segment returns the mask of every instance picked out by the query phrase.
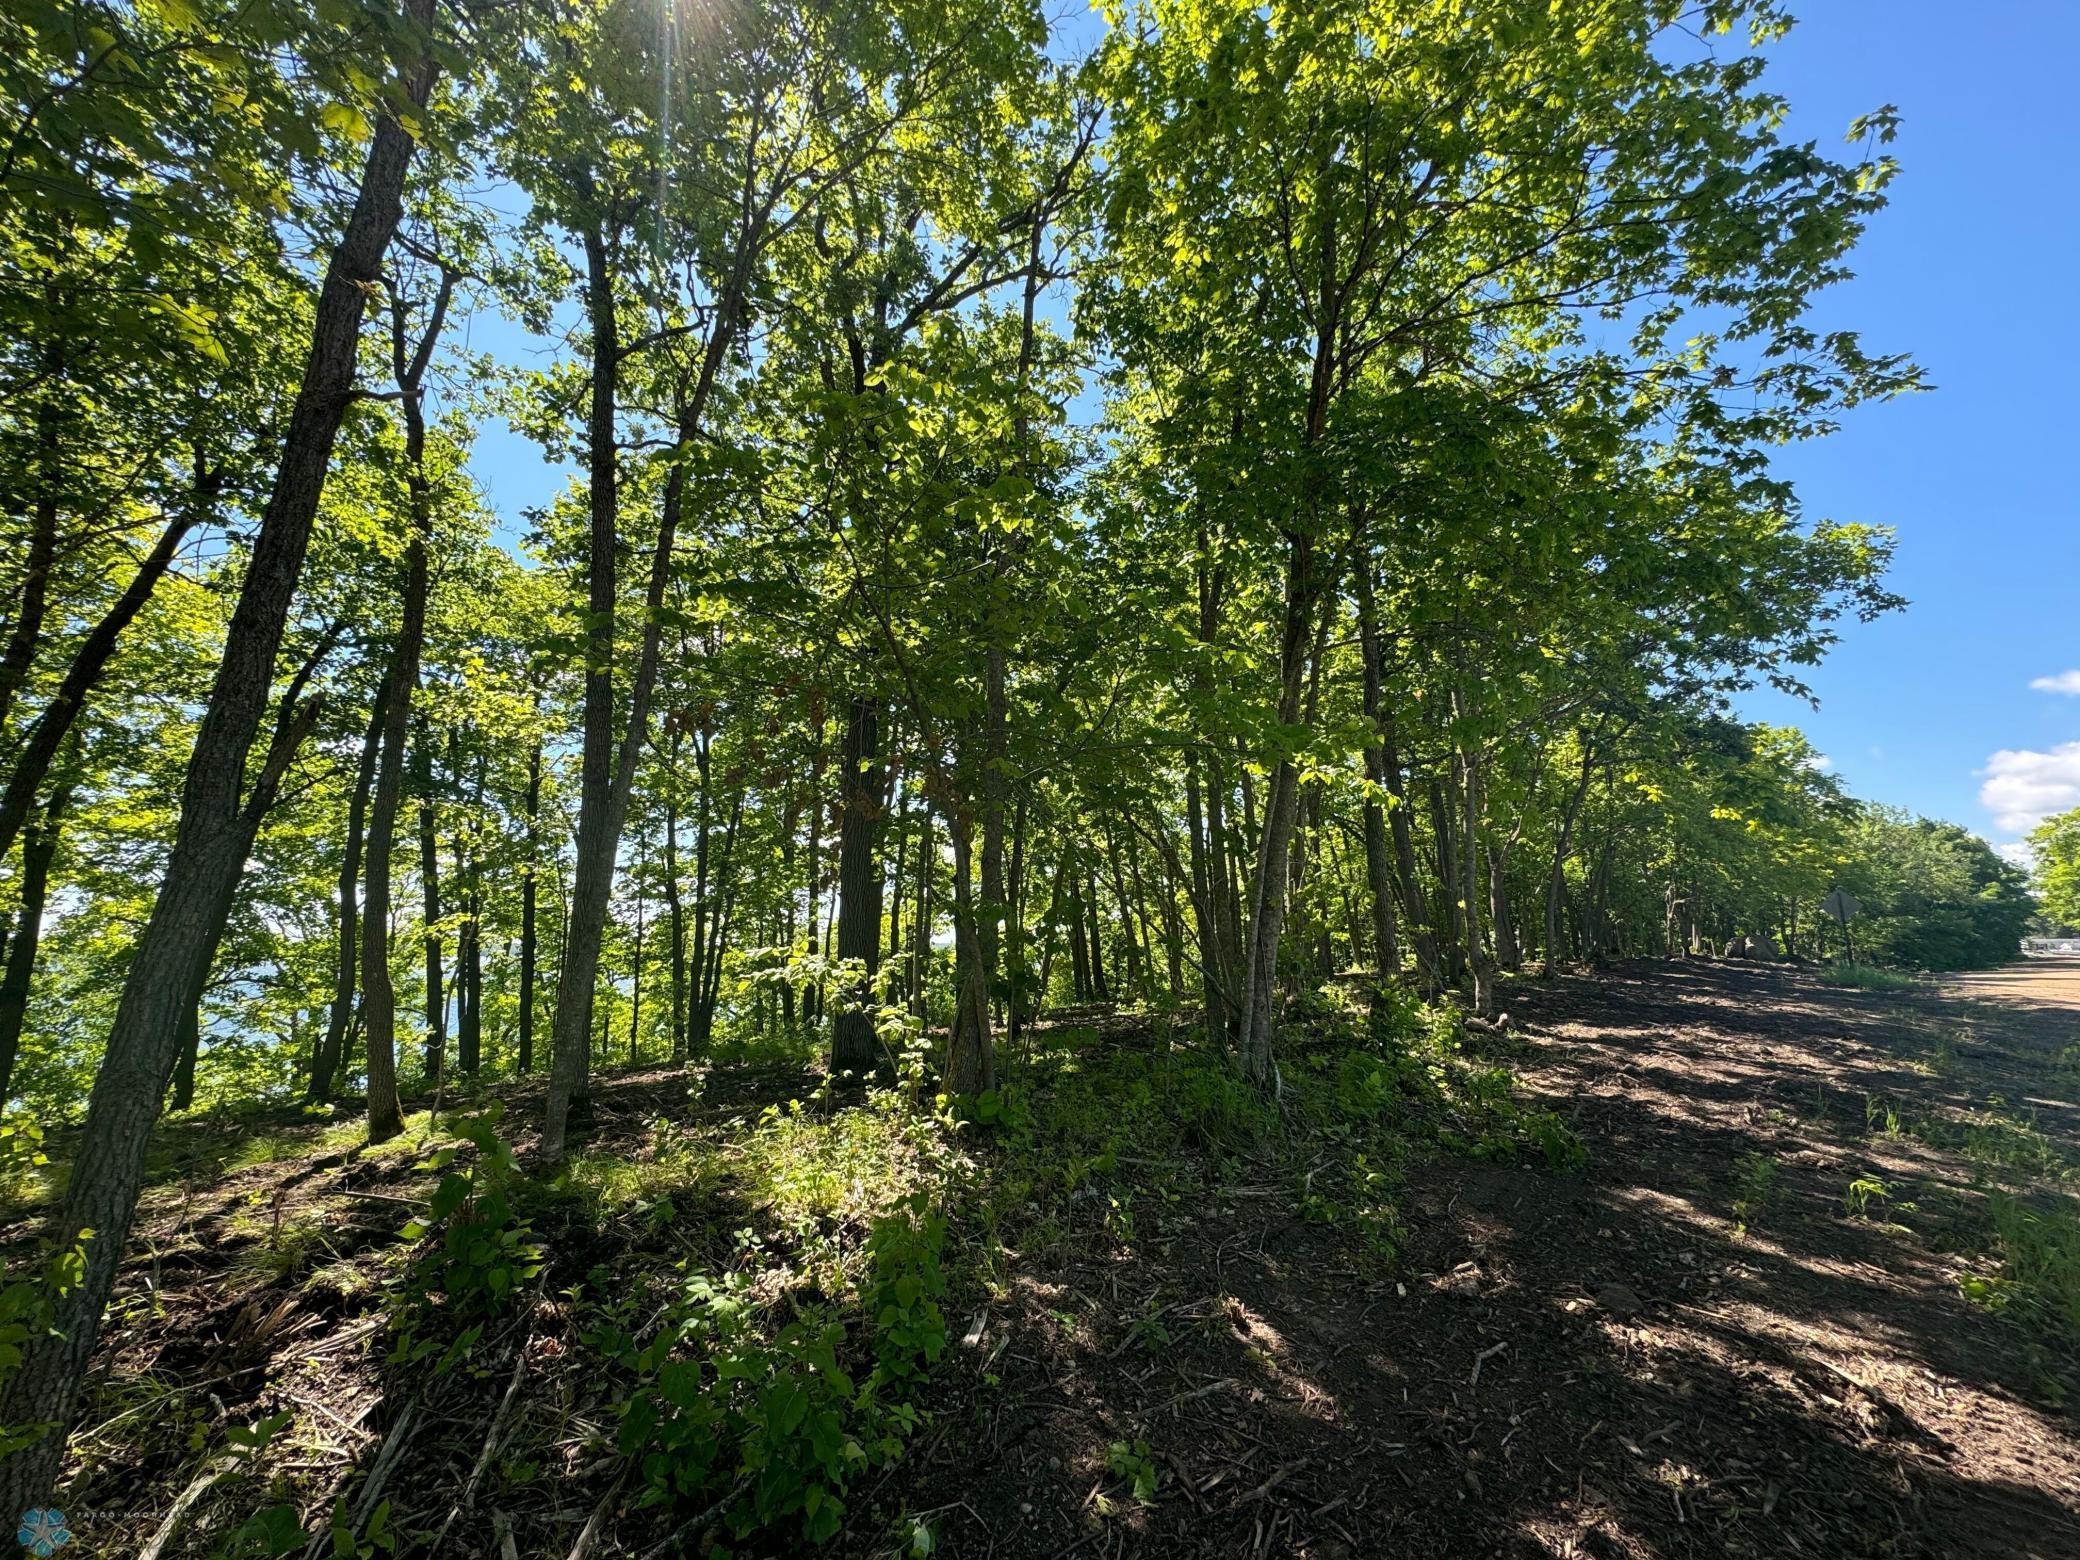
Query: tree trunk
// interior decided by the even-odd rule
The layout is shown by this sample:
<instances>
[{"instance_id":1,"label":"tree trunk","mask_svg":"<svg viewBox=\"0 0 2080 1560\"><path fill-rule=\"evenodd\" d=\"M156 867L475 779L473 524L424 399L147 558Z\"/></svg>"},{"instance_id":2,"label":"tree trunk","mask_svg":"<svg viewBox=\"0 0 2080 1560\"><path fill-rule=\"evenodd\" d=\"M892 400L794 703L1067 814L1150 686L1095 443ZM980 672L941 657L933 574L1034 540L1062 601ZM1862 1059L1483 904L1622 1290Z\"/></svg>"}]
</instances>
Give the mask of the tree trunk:
<instances>
[{"instance_id":1,"label":"tree trunk","mask_svg":"<svg viewBox=\"0 0 2080 1560\"><path fill-rule=\"evenodd\" d=\"M1150 979L1145 967L1145 945L1139 934L1139 919L1131 902L1121 865L1115 836L1109 827L1104 832L1104 859L1124 938L1126 954L1126 989L1130 998L1138 995L1144 1002L1150 995Z\"/></svg>"},{"instance_id":2,"label":"tree trunk","mask_svg":"<svg viewBox=\"0 0 2080 1560\"><path fill-rule=\"evenodd\" d=\"M78 1283L57 1301L53 1327L30 1338L0 1408L0 1423L51 1427L0 1465L0 1507L16 1512L45 1503L78 1402L79 1391L130 1231L151 1131L178 1046L181 1008L195 992L244 867L241 791L247 758L266 706L275 658L300 576L338 430L352 393L362 313L399 218L412 138L392 115L377 122L352 214L328 262L314 314L312 344L272 491L263 514L184 783L180 820L153 912L132 953L55 1234L59 1250L71 1250L90 1229ZM423 109L436 71L430 53L422 52L407 72L406 97ZM407 16L417 27L430 27L434 0L407 0Z\"/></svg>"},{"instance_id":3,"label":"tree trunk","mask_svg":"<svg viewBox=\"0 0 2080 1560\"><path fill-rule=\"evenodd\" d=\"M421 938L424 967L424 1087L437 1089L443 1078L446 1049L446 995L443 978L442 939L439 926L442 916L436 815L433 787L430 739L422 720L418 727L418 754L417 775L419 802L417 811L423 920ZM413 683L408 686L407 696L416 686L416 663ZM423 598L419 607L423 619Z\"/></svg>"},{"instance_id":4,"label":"tree trunk","mask_svg":"<svg viewBox=\"0 0 2080 1560\"><path fill-rule=\"evenodd\" d=\"M667 476L644 602L643 627L617 756L614 750L613 660L618 497L615 421L620 347L610 264L602 228L596 221L585 233L588 302L594 366L588 421L588 467L590 476L589 599L592 635L587 665L577 860L563 981L556 1013L553 1062L538 1153L551 1166L562 1159L569 1114L587 1105L589 1023L621 834L649 720L649 707L660 659L664 613L686 480L686 462L675 460ZM730 281L714 304L711 326L692 389L678 410L677 449L687 452L698 436L707 401L729 353L744 312L749 259L764 240L763 222L740 232Z\"/></svg>"},{"instance_id":5,"label":"tree trunk","mask_svg":"<svg viewBox=\"0 0 2080 1560\"><path fill-rule=\"evenodd\" d=\"M708 922L701 958L702 978L698 984L690 1047L698 1054L706 1054L712 1044L714 1020L718 1006L723 961L734 903L733 852L745 798L740 791L734 798L713 878L723 885L713 913Z\"/></svg>"},{"instance_id":6,"label":"tree trunk","mask_svg":"<svg viewBox=\"0 0 2080 1560\"><path fill-rule=\"evenodd\" d=\"M646 904L647 838L638 830L638 864L634 879L636 886L636 918L630 958L631 1013L629 1027L628 1062L632 1067L640 1062L640 1029L643 963L642 959L646 928Z\"/></svg>"},{"instance_id":7,"label":"tree trunk","mask_svg":"<svg viewBox=\"0 0 2080 1560\"><path fill-rule=\"evenodd\" d=\"M1479 872L1481 791L1477 756L1468 748L1460 752L1457 801L1461 810L1457 856L1461 875L1457 887L1463 914L1464 943L1471 976L1474 1011L1484 1018L1495 1012L1494 965L1485 940L1481 921ZM1453 696L1453 713L1460 720L1468 719L1467 701L1457 689Z\"/></svg>"},{"instance_id":8,"label":"tree trunk","mask_svg":"<svg viewBox=\"0 0 2080 1560\"><path fill-rule=\"evenodd\" d=\"M854 697L850 705L839 792L839 902L837 956L841 962L860 961L864 974L841 989L832 1028L831 1067L834 1073L872 1071L882 1056L872 1013L872 980L878 963L881 922L881 878L876 855L884 781L879 755L880 704L872 698Z\"/></svg>"},{"instance_id":9,"label":"tree trunk","mask_svg":"<svg viewBox=\"0 0 2080 1560\"><path fill-rule=\"evenodd\" d=\"M1209 847L1196 760L1187 761L1185 775L1188 835L1191 864L1194 921L1198 939L1202 997L1205 1008L1208 1046L1223 1055L1228 1048L1229 997L1225 986L1220 918L1216 898L1218 889L1212 877L1216 852Z\"/></svg>"},{"instance_id":10,"label":"tree trunk","mask_svg":"<svg viewBox=\"0 0 2080 1560\"><path fill-rule=\"evenodd\" d=\"M1084 883L1083 905L1088 918L1088 936L1092 1000L1109 1005L1115 1000L1105 970L1105 957L1103 945L1104 927L1101 914L1096 867L1093 862L1089 867Z\"/></svg>"},{"instance_id":11,"label":"tree trunk","mask_svg":"<svg viewBox=\"0 0 2080 1560\"><path fill-rule=\"evenodd\" d=\"M364 890L361 1012L367 1055L369 1141L382 1142L404 1129L396 1068L396 991L390 967L391 867L397 820L403 798L411 703L417 682L424 628L428 567L424 539L415 531L408 545L401 625L386 681L381 753L368 832ZM432 975L438 977L437 953L428 955Z\"/></svg>"},{"instance_id":12,"label":"tree trunk","mask_svg":"<svg viewBox=\"0 0 2080 1560\"><path fill-rule=\"evenodd\" d=\"M972 823L949 804L947 822L954 849L953 876L953 908L955 939L955 1007L950 1029L944 1088L952 1096L974 1096L996 1087L996 1065L991 1030L990 1001L972 889Z\"/></svg>"},{"instance_id":13,"label":"tree trunk","mask_svg":"<svg viewBox=\"0 0 2080 1560\"><path fill-rule=\"evenodd\" d=\"M1565 868L1571 849L1573 830L1590 785L1593 772L1593 750L1585 743L1581 773L1564 814L1559 828L1544 910L1544 954L1541 972L1542 978L1551 979L1557 974L1559 956L1561 910L1565 892Z\"/></svg>"},{"instance_id":14,"label":"tree trunk","mask_svg":"<svg viewBox=\"0 0 2080 1560\"><path fill-rule=\"evenodd\" d=\"M474 1078L480 1070L482 1057L482 1029L481 1006L482 974L481 877L477 839L478 820L482 815L483 789L483 756L479 754L470 812L465 833L458 841L457 874L462 884L464 921L459 936L457 955L457 1063L466 1077Z\"/></svg>"},{"instance_id":15,"label":"tree trunk","mask_svg":"<svg viewBox=\"0 0 2080 1560\"><path fill-rule=\"evenodd\" d=\"M935 852L933 814L928 806L920 811L916 890L917 915L913 948L913 995L916 1013L921 1023L929 1024L929 979L934 916L932 889Z\"/></svg>"},{"instance_id":16,"label":"tree trunk","mask_svg":"<svg viewBox=\"0 0 2080 1560\"><path fill-rule=\"evenodd\" d=\"M1394 864L1390 852L1387 806L1379 794L1384 792L1401 812L1400 777L1387 732L1384 690L1384 657L1376 614L1371 562L1361 539L1354 568L1363 677L1363 709L1377 736L1365 746L1364 760L1373 791L1368 793L1362 811L1374 961L1382 982L1399 979L1401 955L1395 912ZM1419 964L1427 975L1434 969L1435 953L1422 922L1412 920L1411 933L1417 945ZM1376 992L1373 1005L1377 1013L1385 994ZM1410 847L1405 870L1413 870L1413 852ZM1399 832L1405 837L1408 823L1402 818ZM1411 893L1420 895L1420 885L1411 885Z\"/></svg>"},{"instance_id":17,"label":"tree trunk","mask_svg":"<svg viewBox=\"0 0 2080 1560\"><path fill-rule=\"evenodd\" d=\"M1490 845L1488 853L1489 902L1495 961L1505 971L1515 972L1521 965L1521 956L1507 880L1509 850L1506 844Z\"/></svg>"},{"instance_id":18,"label":"tree trunk","mask_svg":"<svg viewBox=\"0 0 2080 1560\"><path fill-rule=\"evenodd\" d=\"M51 699L28 728L0 799L0 858L4 858L32 808L52 762L113 655L122 632L144 606L187 535L221 485L221 472L197 476L193 502L186 512L169 521L121 595L86 635Z\"/></svg>"},{"instance_id":19,"label":"tree trunk","mask_svg":"<svg viewBox=\"0 0 2080 1560\"><path fill-rule=\"evenodd\" d=\"M1074 995L1078 1004L1096 999L1096 987L1091 974L1091 958L1088 937L1088 919L1080 884L1074 891L1071 903L1070 942ZM1066 859L1062 871L1067 874L1071 869Z\"/></svg>"},{"instance_id":20,"label":"tree trunk","mask_svg":"<svg viewBox=\"0 0 2080 1560\"><path fill-rule=\"evenodd\" d=\"M47 899L50 871L59 841L60 827L72 795L69 781L60 785L26 835L19 886L19 907L13 935L7 941L4 972L0 972L0 1108L11 1098L11 1084L36 960Z\"/></svg>"},{"instance_id":21,"label":"tree trunk","mask_svg":"<svg viewBox=\"0 0 2080 1560\"><path fill-rule=\"evenodd\" d=\"M670 949L671 1006L671 1060L675 1065L685 1062L687 1054L688 961L682 898L679 881L678 834L678 760L682 738L680 727L674 725L669 739L665 779L664 874Z\"/></svg>"},{"instance_id":22,"label":"tree trunk","mask_svg":"<svg viewBox=\"0 0 2080 1560\"><path fill-rule=\"evenodd\" d=\"M5 646L0 649L0 734L6 730L15 698L26 681L42 638L50 580L55 563L60 502L60 425L63 418L63 358L54 346L46 350L43 366L45 382L35 415L37 460L34 496L29 505L30 535L22 576L14 585L16 611Z\"/></svg>"},{"instance_id":23,"label":"tree trunk","mask_svg":"<svg viewBox=\"0 0 2080 1560\"><path fill-rule=\"evenodd\" d=\"M618 453L616 419L621 352L612 271L603 221L593 220L584 233L592 366L587 429L589 532L586 556L588 640L582 696L582 739L576 865L552 1030L552 1062L539 1154L547 1165L560 1162L570 1109L587 1101L596 984L618 846L613 810L616 563L618 540Z\"/></svg>"},{"instance_id":24,"label":"tree trunk","mask_svg":"<svg viewBox=\"0 0 2080 1560\"><path fill-rule=\"evenodd\" d=\"M525 840L526 856L522 885L522 912L519 962L518 1071L523 1077L533 1070L538 946L538 832L542 755L539 737L530 747L527 788L525 798Z\"/></svg>"},{"instance_id":25,"label":"tree trunk","mask_svg":"<svg viewBox=\"0 0 2080 1560\"><path fill-rule=\"evenodd\" d=\"M383 733L386 679L379 679L350 798L345 839L337 889L337 934L334 989L327 1027L314 1052L306 1096L314 1104L330 1098L342 1063L356 995L360 942L358 887L360 880L366 815Z\"/></svg>"},{"instance_id":26,"label":"tree trunk","mask_svg":"<svg viewBox=\"0 0 2080 1560\"><path fill-rule=\"evenodd\" d=\"M992 643L985 652L984 760L980 781L982 807L981 898L976 910L977 950L981 964L983 989L992 1002L1002 988L1001 929L1007 906L1005 882L1005 817L1008 794L1006 659L1002 648Z\"/></svg>"},{"instance_id":27,"label":"tree trunk","mask_svg":"<svg viewBox=\"0 0 2080 1560\"><path fill-rule=\"evenodd\" d=\"M1251 883L1248 941L1244 960L1238 1064L1244 1078L1267 1092L1277 1090L1277 1074L1272 1051L1276 998L1277 955L1285 918L1288 863L1298 800L1297 774L1291 759L1281 756L1274 767L1263 810L1263 831ZM1289 535L1278 713L1280 724L1289 728L1300 722L1314 607L1313 540L1302 533Z\"/></svg>"},{"instance_id":28,"label":"tree trunk","mask_svg":"<svg viewBox=\"0 0 2080 1560\"><path fill-rule=\"evenodd\" d=\"M200 1036L200 997L196 1002L187 1006L182 1014L180 1046L173 1077L168 1109L173 1112L185 1111L193 1105Z\"/></svg>"}]
</instances>

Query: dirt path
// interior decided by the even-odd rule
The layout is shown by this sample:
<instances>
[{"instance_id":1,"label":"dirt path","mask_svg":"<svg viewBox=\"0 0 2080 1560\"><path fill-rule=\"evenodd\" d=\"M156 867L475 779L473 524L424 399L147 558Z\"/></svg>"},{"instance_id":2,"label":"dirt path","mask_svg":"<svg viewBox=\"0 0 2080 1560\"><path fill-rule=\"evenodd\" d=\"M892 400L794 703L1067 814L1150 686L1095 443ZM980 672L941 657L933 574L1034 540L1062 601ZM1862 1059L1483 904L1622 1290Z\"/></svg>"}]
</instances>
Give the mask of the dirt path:
<instances>
[{"instance_id":1,"label":"dirt path","mask_svg":"<svg viewBox=\"0 0 2080 1560\"><path fill-rule=\"evenodd\" d=\"M2044 957L1995 971L1952 977L1943 983L1946 993L1957 996L2080 1013L2080 959Z\"/></svg>"},{"instance_id":2,"label":"dirt path","mask_svg":"<svg viewBox=\"0 0 2080 1560\"><path fill-rule=\"evenodd\" d=\"M1237 1187L1214 1199L1138 1211L1131 1257L1081 1260L1021 1279L1008 1305L980 1319L960 1388L910 1490L911 1509L934 1508L941 1554L1059 1559L1081 1555L2080 1556L2080 1427L2056 1406L2069 1366L2022 1325L1962 1297L1992 1190L2061 1198L2080 1156L2073 1086L2080 966L2028 968L1907 997L1835 991L1791 970L1657 964L1510 994L1532 1037L1519 1064L1530 1088L1572 1122L1591 1154L1580 1176L1454 1159L1429 1165L1401 1193L1407 1233L1391 1279L1361 1277L1345 1232L1301 1219L1291 1186ZM1156 1478L1148 1502L1130 1488L1142 1469Z\"/></svg>"}]
</instances>

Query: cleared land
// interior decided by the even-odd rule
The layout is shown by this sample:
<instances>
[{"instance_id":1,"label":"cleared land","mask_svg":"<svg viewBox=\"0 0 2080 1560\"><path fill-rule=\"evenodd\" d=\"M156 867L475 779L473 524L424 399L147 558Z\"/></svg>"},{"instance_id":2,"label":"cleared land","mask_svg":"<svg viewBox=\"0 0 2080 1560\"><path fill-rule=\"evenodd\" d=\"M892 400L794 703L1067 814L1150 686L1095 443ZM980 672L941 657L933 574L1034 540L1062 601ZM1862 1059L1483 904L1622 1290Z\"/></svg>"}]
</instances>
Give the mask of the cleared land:
<instances>
[{"instance_id":1,"label":"cleared land","mask_svg":"<svg viewBox=\"0 0 2080 1560\"><path fill-rule=\"evenodd\" d=\"M928 1416L900 1464L858 1482L833 1554L884 1554L921 1514L943 1556L1074 1556L2070 1556L2080 1553L2080 1428L2063 1406L2075 1388L2072 1207L2080 1160L2080 965L2032 966L1901 994L1840 991L1786 968L1649 964L1510 990L1514 1035L1483 1042L1587 1147L1580 1171L1423 1151L1395 1171L1391 1260L1318 1198L1311 1153L1223 1151L1096 1166L1004 1227L991 1288L957 1287L946 1308L953 1342L924 1395ZM595 1517L592 1555L699 1553L724 1533L639 1511L612 1446L614 1384L592 1365L562 1288L610 1259L730 1261L704 1232L767 1224L792 1192L721 1161L678 1183L664 1209L646 1191L564 1225L540 1216L552 1266L539 1301L486 1335L470 1363L441 1375L393 1363L382 1287L396 1275L397 1227L429 1183L408 1144L368 1155L289 1118L256 1150L253 1121L176 1128L103 1351L73 1504L83 1553L133 1553L202 1470L223 1425L290 1414L261 1461L204 1492L166 1553L209 1555L244 1514L288 1494L314 1523L340 1493L358 1508L375 1473L405 1554L448 1522L442 1554L569 1555ZM656 1070L603 1081L594 1149L640 1162L814 1087L797 1069L718 1065L696 1082ZM1148 1026L1116 1019L1077 1032L1089 1063L1168 1047ZM530 1120L534 1098L514 1095L512 1124Z\"/></svg>"},{"instance_id":2,"label":"cleared land","mask_svg":"<svg viewBox=\"0 0 2080 1560\"><path fill-rule=\"evenodd\" d=\"M1972 995L1869 995L1826 988L1806 974L1744 966L1651 966L1514 992L1511 1005L1534 1034L1520 1068L1589 1147L1579 1176L1441 1160L1409 1187L1401 1269L1388 1282L1359 1282L1334 1231L1304 1220L1283 1187L1171 1211L1140 1260L1069 1265L1032 1278L1024 1311L1007 1319L1006 1383L944 1442L923 1503L961 1502L958 1553L1020 1554L2072 1556L2080 1553L2080 1434L2065 1411L2071 1368L2015 1299L1996 1313L1964 1296L1984 1261L1986 1201L2005 1192L2066 1210L2080 1150L2080 1024L2068 1015L2080 970L2029 967L1958 984ZM1168 1475L1155 1504L1094 1523L1106 1442L1145 1438ZM1177 1348L1122 1350L1135 1316L1175 1303Z\"/></svg>"}]
</instances>

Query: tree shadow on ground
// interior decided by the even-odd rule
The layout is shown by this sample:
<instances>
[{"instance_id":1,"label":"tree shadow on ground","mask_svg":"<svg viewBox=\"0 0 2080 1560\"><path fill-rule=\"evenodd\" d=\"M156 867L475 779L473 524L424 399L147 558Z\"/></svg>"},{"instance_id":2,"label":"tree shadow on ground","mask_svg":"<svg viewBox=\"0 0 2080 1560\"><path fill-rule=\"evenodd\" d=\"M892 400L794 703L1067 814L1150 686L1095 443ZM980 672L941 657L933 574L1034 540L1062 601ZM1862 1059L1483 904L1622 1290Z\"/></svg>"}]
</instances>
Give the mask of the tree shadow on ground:
<instances>
[{"instance_id":1,"label":"tree shadow on ground","mask_svg":"<svg viewBox=\"0 0 2080 1560\"><path fill-rule=\"evenodd\" d=\"M1298 1219L1289 1199L1220 1200L1159 1215L1132 1251L1031 1276L991 1325L1003 1352L980 1351L1002 1385L975 1393L916 1481L915 1505L937 1509L943 1553L1022 1556L1117 1555L2050 1556L2080 1553L2080 1454L2072 1422L2043 1403L2044 1363L2023 1333L1963 1301L1939 1236L1978 1193L1972 1167L1927 1145L1871 1132L1865 1100L1881 1095L1930 1114L1969 1108L1988 1091L1973 1056L1936 1075L1922 1065L1929 1025L1965 1022L1997 1066L2041 1071L2055 1048L2008 1013L1955 1013L1949 999L1849 999L1790 971L1657 965L1511 990L1508 1005L1540 1035L1524 1056L1532 1089L1576 1123L1592 1156L1579 1179L1451 1159L1432 1163L1405 1188L1406 1239L1393 1279L1361 1279L1339 1233ZM1923 1232L1849 1213L1844 1186L1872 1161L1908 1166L1949 1198ZM1108 1448L1142 1444L1162 1477L1152 1504L1137 1503ZM1732 1215L1749 1155L1774 1164L1770 1194L1743 1234ZM1170 1304L1195 1320L1158 1345L1136 1340L1135 1318Z\"/></svg>"}]
</instances>

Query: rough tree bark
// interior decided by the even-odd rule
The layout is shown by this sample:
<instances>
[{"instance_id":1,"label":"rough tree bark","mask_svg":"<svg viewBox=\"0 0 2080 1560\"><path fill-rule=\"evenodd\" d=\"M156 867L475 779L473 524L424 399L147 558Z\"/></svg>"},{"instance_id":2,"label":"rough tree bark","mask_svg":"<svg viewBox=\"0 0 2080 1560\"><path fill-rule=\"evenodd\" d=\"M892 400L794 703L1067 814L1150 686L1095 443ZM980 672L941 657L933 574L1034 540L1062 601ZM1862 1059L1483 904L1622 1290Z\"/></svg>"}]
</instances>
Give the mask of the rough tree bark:
<instances>
[{"instance_id":1,"label":"rough tree bark","mask_svg":"<svg viewBox=\"0 0 2080 1560\"><path fill-rule=\"evenodd\" d=\"M300 577L338 429L352 394L363 310L398 222L413 140L394 115L378 119L351 215L328 261L314 314L312 344L273 487L262 517L185 780L174 843L155 906L132 955L54 1236L62 1250L85 1243L79 1283L56 1301L54 1326L29 1340L0 1410L7 1424L48 1426L44 1434L0 1463L0 1507L17 1512L44 1503L57 1469L103 1314L129 1236L150 1136L178 1044L181 1012L198 988L245 863L241 796L248 756L266 707L276 655ZM430 51L423 51L406 69L405 95L423 108L436 75ZM431 28L435 0L407 0L407 16L421 29Z\"/></svg>"},{"instance_id":2,"label":"rough tree bark","mask_svg":"<svg viewBox=\"0 0 2080 1560\"><path fill-rule=\"evenodd\" d=\"M880 705L877 699L857 695L850 701L839 787L839 901L836 953L840 961L861 961L864 977L842 987L832 1023L831 1066L834 1072L868 1073L879 1063L881 1051L872 1016L872 980L879 961L881 920L881 879L876 848L885 782L880 759Z\"/></svg>"}]
</instances>

